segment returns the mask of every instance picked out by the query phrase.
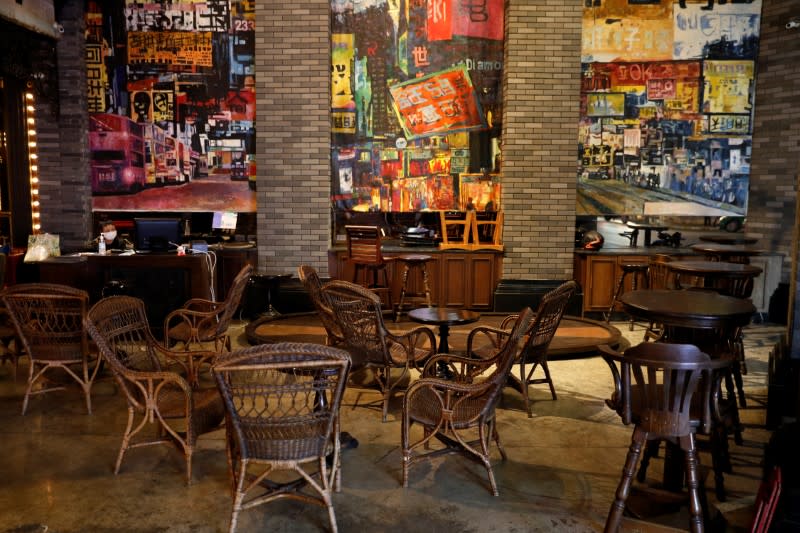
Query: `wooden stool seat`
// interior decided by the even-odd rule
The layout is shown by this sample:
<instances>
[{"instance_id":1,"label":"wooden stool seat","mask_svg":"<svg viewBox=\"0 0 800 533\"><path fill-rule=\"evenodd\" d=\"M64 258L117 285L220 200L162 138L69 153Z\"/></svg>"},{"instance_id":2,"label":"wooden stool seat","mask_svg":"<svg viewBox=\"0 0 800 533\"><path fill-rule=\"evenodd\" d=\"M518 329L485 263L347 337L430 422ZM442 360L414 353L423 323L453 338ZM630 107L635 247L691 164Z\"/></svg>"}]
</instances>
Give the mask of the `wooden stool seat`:
<instances>
[{"instance_id":1,"label":"wooden stool seat","mask_svg":"<svg viewBox=\"0 0 800 533\"><path fill-rule=\"evenodd\" d=\"M430 255L418 254L409 254L396 257L395 260L403 265L402 281L401 288L400 299L395 312L395 323L399 320L400 316L403 311L408 299L412 299L416 301L424 301L428 307L432 307L428 274L426 264L434 258ZM413 269L418 269L422 272L423 288L423 292L408 292L408 278L409 272Z\"/></svg>"},{"instance_id":2,"label":"wooden stool seat","mask_svg":"<svg viewBox=\"0 0 800 533\"><path fill-rule=\"evenodd\" d=\"M632 282L632 290L636 290L638 287L638 280L639 274L646 274L648 270L648 265L640 263L624 263L620 265L622 273L619 280L608 311L605 315L605 322L610 322L611 316L618 298L621 294L624 286L625 280L628 275L633 275ZM631 317L630 324L630 330L633 331L634 321Z\"/></svg>"}]
</instances>

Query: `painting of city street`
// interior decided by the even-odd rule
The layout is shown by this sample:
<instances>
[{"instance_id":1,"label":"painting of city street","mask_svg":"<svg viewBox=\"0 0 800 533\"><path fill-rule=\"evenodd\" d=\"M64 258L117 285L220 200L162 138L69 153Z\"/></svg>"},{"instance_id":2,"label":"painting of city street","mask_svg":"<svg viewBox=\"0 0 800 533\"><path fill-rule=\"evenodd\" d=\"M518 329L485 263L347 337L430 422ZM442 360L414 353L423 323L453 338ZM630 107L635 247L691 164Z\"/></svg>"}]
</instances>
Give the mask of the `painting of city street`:
<instances>
[{"instance_id":1,"label":"painting of city street","mask_svg":"<svg viewBox=\"0 0 800 533\"><path fill-rule=\"evenodd\" d=\"M90 179L94 211L222 211L255 212L255 122L254 55L255 3L251 1L217 0L178 3L166 0L145 3L129 0L116 0L107 2L88 2L86 17L89 124L89 146L91 153Z\"/></svg>"},{"instance_id":2,"label":"painting of city street","mask_svg":"<svg viewBox=\"0 0 800 533\"><path fill-rule=\"evenodd\" d=\"M711 0L682 0L654 2L627 0L586 1L583 14L581 105L578 146L579 157L577 215L639 215L702 216L747 215L756 65L759 41L761 0L722 2Z\"/></svg>"}]
</instances>

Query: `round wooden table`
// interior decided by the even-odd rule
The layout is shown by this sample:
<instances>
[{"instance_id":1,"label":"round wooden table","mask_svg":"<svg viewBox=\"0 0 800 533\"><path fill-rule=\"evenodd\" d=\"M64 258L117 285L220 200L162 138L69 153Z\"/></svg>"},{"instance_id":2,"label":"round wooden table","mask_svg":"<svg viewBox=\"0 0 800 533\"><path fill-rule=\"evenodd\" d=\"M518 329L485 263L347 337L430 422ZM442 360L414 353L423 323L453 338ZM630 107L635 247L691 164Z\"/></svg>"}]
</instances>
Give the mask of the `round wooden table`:
<instances>
[{"instance_id":1,"label":"round wooden table","mask_svg":"<svg viewBox=\"0 0 800 533\"><path fill-rule=\"evenodd\" d=\"M709 291L675 290L638 290L625 293L618 300L629 314L646 320L678 328L693 329L716 329L730 331L747 325L756 309L751 301L722 295Z\"/></svg>"},{"instance_id":2,"label":"round wooden table","mask_svg":"<svg viewBox=\"0 0 800 533\"><path fill-rule=\"evenodd\" d=\"M449 348L448 339L450 326L459 325L464 325L476 322L480 319L480 314L476 312L464 309L440 307L422 307L408 312L409 319L416 322L428 325L435 325L439 326L439 335L440 339L437 351L440 353L449 353Z\"/></svg>"},{"instance_id":3,"label":"round wooden table","mask_svg":"<svg viewBox=\"0 0 800 533\"><path fill-rule=\"evenodd\" d=\"M738 263L749 263L749 258L754 255L758 255L765 252L765 250L746 245L723 244L704 242L695 244L690 246L691 250L701 253L714 259L714 260Z\"/></svg>"},{"instance_id":4,"label":"round wooden table","mask_svg":"<svg viewBox=\"0 0 800 533\"><path fill-rule=\"evenodd\" d=\"M735 234L706 234L698 236L701 241L720 244L741 245L746 245L755 244L758 240L758 238L745 235Z\"/></svg>"},{"instance_id":5,"label":"round wooden table","mask_svg":"<svg viewBox=\"0 0 800 533\"><path fill-rule=\"evenodd\" d=\"M720 291L724 294L728 286L728 282L739 279L752 279L758 276L763 270L759 267L747 264L718 261L686 260L666 262L666 266L676 274L679 284L681 275L698 277L703 278L703 287ZM749 295L742 295L739 297L749 297ZM749 288L752 292L752 283Z\"/></svg>"}]
</instances>

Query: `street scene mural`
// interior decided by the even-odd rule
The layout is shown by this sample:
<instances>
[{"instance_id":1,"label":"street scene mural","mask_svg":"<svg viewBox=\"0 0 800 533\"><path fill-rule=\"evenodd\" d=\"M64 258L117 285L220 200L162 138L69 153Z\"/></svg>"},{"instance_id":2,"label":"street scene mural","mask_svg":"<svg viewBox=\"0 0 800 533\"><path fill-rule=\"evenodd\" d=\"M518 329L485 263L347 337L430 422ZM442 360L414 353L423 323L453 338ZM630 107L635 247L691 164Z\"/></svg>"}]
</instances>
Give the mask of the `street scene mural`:
<instances>
[{"instance_id":1,"label":"street scene mural","mask_svg":"<svg viewBox=\"0 0 800 533\"><path fill-rule=\"evenodd\" d=\"M337 210L378 211L409 211L462 209L497 210L500 198L500 143L504 33L504 1L498 0L331 0L331 57L332 201Z\"/></svg>"},{"instance_id":2,"label":"street scene mural","mask_svg":"<svg viewBox=\"0 0 800 533\"><path fill-rule=\"evenodd\" d=\"M105 2L88 1L86 16L88 99L90 117L91 183L94 211L220 211L255 212L255 129L254 50L255 2L228 0L140 1L118 0Z\"/></svg>"},{"instance_id":3,"label":"street scene mural","mask_svg":"<svg viewBox=\"0 0 800 533\"><path fill-rule=\"evenodd\" d=\"M578 215L688 215L699 216L746 215L748 200L755 77L759 43L761 0L585 0L583 11L581 114L579 128Z\"/></svg>"}]
</instances>

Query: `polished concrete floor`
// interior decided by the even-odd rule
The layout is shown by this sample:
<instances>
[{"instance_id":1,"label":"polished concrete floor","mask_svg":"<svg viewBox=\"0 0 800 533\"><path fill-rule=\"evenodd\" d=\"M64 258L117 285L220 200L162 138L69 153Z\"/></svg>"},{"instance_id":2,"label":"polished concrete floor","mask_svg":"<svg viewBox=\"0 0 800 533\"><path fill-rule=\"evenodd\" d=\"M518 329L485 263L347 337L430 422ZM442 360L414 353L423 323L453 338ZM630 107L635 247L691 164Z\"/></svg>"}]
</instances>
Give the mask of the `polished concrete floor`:
<instances>
[{"instance_id":1,"label":"polished concrete floor","mask_svg":"<svg viewBox=\"0 0 800 533\"><path fill-rule=\"evenodd\" d=\"M353 434L361 445L343 453L343 487L333 498L340 531L381 531L516 532L549 531L578 532L601 531L621 470L631 433L603 403L612 390L609 369L599 357L551 362L559 400L553 401L544 385L532 388L534 418L527 418L519 394L508 388L498 414L498 428L508 454L506 462L495 452L495 473L501 496L492 497L483 467L457 456L441 457L411 469L409 488L401 488L400 418L401 394L391 403L389 421L381 424L379 411L370 403L379 397L372 391L349 387L342 408L343 429ZM83 400L77 389L55 392L32 399L26 416L20 415L27 365L22 360L16 381L10 363L0 368L0 532L226 532L232 507L222 429L200 438L192 485L186 486L183 457L171 447L142 448L129 451L118 476L112 472L126 418L125 402L111 379L105 375L93 388L94 415L86 414ZM732 446L733 472L725 477L728 499L720 504L714 497L712 477L706 484L711 514L731 522L724 529L737 531L746 524L759 482L764 444L770 436L764 428L768 355L784 328L761 325L748 328L746 337L749 371L745 378L748 406L741 414L745 427L743 446ZM238 531L326 532L328 525L324 509L286 500L241 513ZM631 520L625 525L627 531L664 531L669 526L686 529L686 514L683 509L640 522ZM625 323L616 324L633 344L639 341L644 330L639 325L630 333ZM656 481L662 472L662 459L654 459L647 476ZM464 341L466 328L456 329L450 343L457 348ZM232 330L238 345L245 343L243 322ZM319 327L310 318L307 334L319 334ZM701 464L710 465L710 457L703 451Z\"/></svg>"}]
</instances>

